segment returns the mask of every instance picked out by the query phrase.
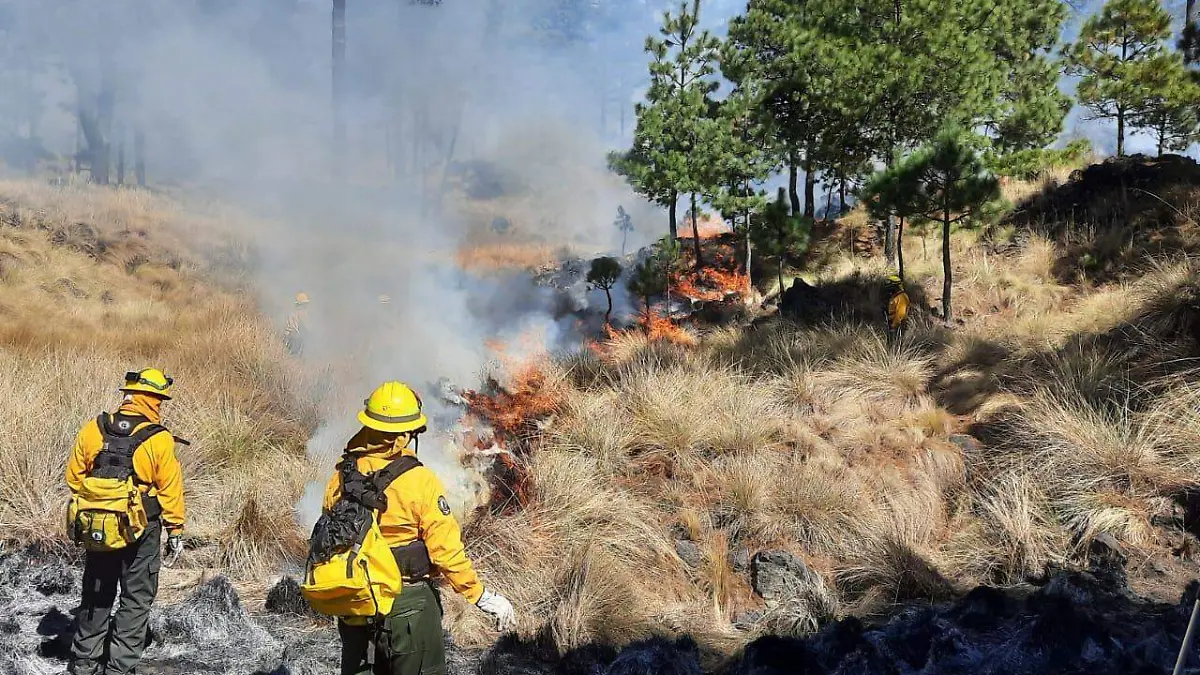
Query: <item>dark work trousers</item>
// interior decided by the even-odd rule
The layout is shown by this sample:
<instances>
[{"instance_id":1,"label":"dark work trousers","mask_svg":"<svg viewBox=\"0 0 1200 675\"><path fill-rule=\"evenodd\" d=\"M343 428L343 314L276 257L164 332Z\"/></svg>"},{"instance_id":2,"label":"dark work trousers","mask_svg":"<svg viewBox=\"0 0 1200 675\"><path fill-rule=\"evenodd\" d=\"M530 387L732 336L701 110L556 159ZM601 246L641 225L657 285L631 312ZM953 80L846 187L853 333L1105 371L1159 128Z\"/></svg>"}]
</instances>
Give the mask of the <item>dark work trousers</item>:
<instances>
[{"instance_id":1,"label":"dark work trousers","mask_svg":"<svg viewBox=\"0 0 1200 675\"><path fill-rule=\"evenodd\" d=\"M390 612L379 627L352 625L339 621L338 627L342 642L341 675L446 675L445 647L441 623L442 610L437 592L428 581L405 583ZM375 636L375 652L372 666L369 657L370 646Z\"/></svg>"},{"instance_id":2,"label":"dark work trousers","mask_svg":"<svg viewBox=\"0 0 1200 675\"><path fill-rule=\"evenodd\" d=\"M151 522L139 540L133 545L119 551L87 553L84 571L82 598L73 639L71 672L80 675L123 675L134 672L147 641L149 612L157 593L161 560L161 523L156 520ZM120 602L114 618L110 623L110 615L120 584ZM104 659L107 645L107 666Z\"/></svg>"}]
</instances>

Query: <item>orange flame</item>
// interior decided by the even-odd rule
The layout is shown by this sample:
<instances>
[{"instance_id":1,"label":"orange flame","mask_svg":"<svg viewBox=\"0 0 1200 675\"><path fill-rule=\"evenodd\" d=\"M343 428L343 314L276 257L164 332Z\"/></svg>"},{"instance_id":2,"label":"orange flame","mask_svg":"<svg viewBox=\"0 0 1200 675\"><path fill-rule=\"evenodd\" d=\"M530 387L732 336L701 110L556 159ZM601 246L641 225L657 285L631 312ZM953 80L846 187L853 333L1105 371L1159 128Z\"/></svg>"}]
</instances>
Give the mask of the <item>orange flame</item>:
<instances>
[{"instance_id":1,"label":"orange flame","mask_svg":"<svg viewBox=\"0 0 1200 675\"><path fill-rule=\"evenodd\" d=\"M463 391L462 396L466 400L469 412L466 426L470 430L464 443L478 452L496 448L502 451L495 454L489 477L492 490L491 502L499 512L527 506L532 490L532 478L525 460L529 451L527 439L537 433L537 423L554 413L562 405L562 392L548 385L545 369L546 357L544 350L524 359L511 355L508 346L492 340L487 346L497 354L504 366L499 376L488 376L481 391ZM529 338L527 347L538 344L534 338Z\"/></svg>"},{"instance_id":2,"label":"orange flame","mask_svg":"<svg viewBox=\"0 0 1200 675\"><path fill-rule=\"evenodd\" d=\"M726 270L715 267L704 267L698 273L690 269L684 272L677 273L672 276L672 284L676 292L685 297L696 300L711 301L722 301L733 295L741 296L748 291L750 282L749 276L737 270Z\"/></svg>"}]
</instances>

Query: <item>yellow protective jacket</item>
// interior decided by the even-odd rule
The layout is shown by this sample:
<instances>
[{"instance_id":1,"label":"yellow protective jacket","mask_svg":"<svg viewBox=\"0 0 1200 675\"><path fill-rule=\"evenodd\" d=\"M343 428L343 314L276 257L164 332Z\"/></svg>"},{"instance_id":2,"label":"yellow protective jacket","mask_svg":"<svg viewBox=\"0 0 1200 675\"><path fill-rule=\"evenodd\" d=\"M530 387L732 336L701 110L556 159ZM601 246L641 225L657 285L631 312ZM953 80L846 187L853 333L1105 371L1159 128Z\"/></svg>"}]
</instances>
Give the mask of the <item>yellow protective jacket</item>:
<instances>
[{"instance_id":1,"label":"yellow protective jacket","mask_svg":"<svg viewBox=\"0 0 1200 675\"><path fill-rule=\"evenodd\" d=\"M434 570L442 576L454 590L474 604L483 594L483 586L465 552L460 526L446 504L444 487L433 471L424 466L418 466L399 476L385 491L388 507L380 516L380 530L389 547L396 548L420 540L424 541ZM364 474L380 470L391 461L403 455L416 455L411 449L380 441L380 434L364 428L348 444L347 451L357 456L357 469ZM341 496L341 477L336 472L327 484L323 508L330 510Z\"/></svg>"},{"instance_id":2,"label":"yellow protective jacket","mask_svg":"<svg viewBox=\"0 0 1200 675\"><path fill-rule=\"evenodd\" d=\"M891 330L895 330L901 326L907 315L909 307L909 299L908 295L905 291L901 290L891 297L888 303L886 311L888 323Z\"/></svg>"},{"instance_id":3,"label":"yellow protective jacket","mask_svg":"<svg viewBox=\"0 0 1200 675\"><path fill-rule=\"evenodd\" d=\"M289 338L303 332L307 324L307 310L303 309L299 309L292 312L287 318L284 333L284 338Z\"/></svg>"},{"instance_id":4,"label":"yellow protective jacket","mask_svg":"<svg viewBox=\"0 0 1200 675\"><path fill-rule=\"evenodd\" d=\"M181 534L186 518L181 467L174 450L174 439L170 433L162 432L152 436L134 451L133 458L134 477L145 495L156 497L162 508L161 518L164 526L171 534ZM103 446L103 437L96 420L92 418L78 433L68 460L66 470L66 481L72 492L78 492L92 468L95 458ZM139 429L148 423L159 423L158 401L148 396L134 395L119 407L119 412L146 417L150 422L139 424L135 429Z\"/></svg>"}]
</instances>

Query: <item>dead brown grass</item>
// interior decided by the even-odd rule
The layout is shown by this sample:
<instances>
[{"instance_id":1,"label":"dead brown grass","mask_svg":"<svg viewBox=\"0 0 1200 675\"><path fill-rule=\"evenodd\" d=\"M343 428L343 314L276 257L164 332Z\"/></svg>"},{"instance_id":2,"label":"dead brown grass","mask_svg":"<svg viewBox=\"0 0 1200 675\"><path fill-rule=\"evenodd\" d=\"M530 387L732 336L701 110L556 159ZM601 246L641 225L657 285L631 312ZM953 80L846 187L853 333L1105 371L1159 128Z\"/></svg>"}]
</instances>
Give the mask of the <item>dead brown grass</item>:
<instances>
[{"instance_id":1,"label":"dead brown grass","mask_svg":"<svg viewBox=\"0 0 1200 675\"><path fill-rule=\"evenodd\" d=\"M1063 284L1052 270L1062 251L1056 243L1035 236L1019 247L997 253L966 232L954 240L957 305L963 309L963 324L950 331L917 315L902 340L889 341L876 326L845 319L808 327L782 323L713 329L694 346L661 344L636 333L620 334L596 351L570 357L560 365L571 373L560 410L532 445L534 486L563 485L562 466L574 466L571 492L539 493L527 512L478 520L469 546L505 589L538 589L522 599L524 632L549 631L562 650L578 645L582 636L631 638L665 630L689 630L711 645L728 647L754 635L730 632L734 613L762 605L732 561L772 547L795 551L824 577L838 612L872 614L905 603L934 603L981 583L1018 584L1055 566L1084 564L1086 544L1104 532L1144 557L1163 555L1159 522L1185 493L1197 487L1198 443L1193 297L1200 286L1200 265L1188 259L1160 263L1142 278L1100 286ZM910 279L932 305L940 292L940 260L922 257L916 236L907 243ZM881 274L880 262L845 256L817 276L825 282ZM670 547L677 538L698 542L703 560L695 570L679 563ZM776 607L762 623L772 630L810 630L803 613L784 617ZM633 548L651 586L640 586L625 576ZM605 516L579 517L597 494ZM587 611L608 612L604 630L596 628ZM626 604L609 601L612 588L634 595ZM452 625L470 627L474 618L453 616ZM956 435L977 434L969 446ZM590 579L609 587L590 591Z\"/></svg>"},{"instance_id":2,"label":"dead brown grass","mask_svg":"<svg viewBox=\"0 0 1200 675\"><path fill-rule=\"evenodd\" d=\"M550 246L540 243L520 243L504 241L500 242L471 244L460 247L456 253L456 262L461 269L479 273L488 273L507 270L512 271L533 270L551 263L555 260L555 252Z\"/></svg>"}]
</instances>

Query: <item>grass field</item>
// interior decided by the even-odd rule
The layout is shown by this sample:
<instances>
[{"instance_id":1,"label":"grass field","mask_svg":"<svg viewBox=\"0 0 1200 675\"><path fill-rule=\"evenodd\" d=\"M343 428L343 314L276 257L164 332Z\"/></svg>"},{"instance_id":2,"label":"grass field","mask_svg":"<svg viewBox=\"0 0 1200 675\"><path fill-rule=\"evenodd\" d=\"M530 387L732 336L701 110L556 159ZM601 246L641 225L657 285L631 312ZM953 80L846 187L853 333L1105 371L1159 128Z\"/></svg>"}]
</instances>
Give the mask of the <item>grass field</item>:
<instances>
[{"instance_id":1,"label":"grass field","mask_svg":"<svg viewBox=\"0 0 1200 675\"><path fill-rule=\"evenodd\" d=\"M796 553L825 580L820 600L840 615L885 613L899 604L947 598L979 583L1015 584L1057 566L1082 564L1085 547L1101 532L1111 535L1141 560L1185 561L1200 551L1194 540L1164 527L1196 485L1200 458L1200 264L1182 248L1138 253L1133 239L1106 252L1124 261L1117 274L1094 275L1104 255L1037 231L1011 246L1016 231L1001 224L991 235L963 230L954 238L956 326L948 327L929 314L941 291L940 242L913 229L904 251L916 310L902 339L889 339L875 322L853 318L876 315L882 260L854 255L836 240L815 256L827 264L804 273L816 283L846 287L850 311L809 326L780 322L703 330L697 340L661 341L633 332L616 334L598 347L523 364L540 370L537 406L509 411L530 485L524 507L478 510L465 524L468 547L489 585L514 599L525 635L543 634L562 650L598 641L622 642L657 632L691 632L707 647L728 652L753 636L730 623L740 613L762 607L741 567L758 550L780 548ZM244 584L260 584L303 553L303 537L291 513L306 484L325 473L304 455L318 398L309 378L285 353L276 329L256 304L244 271L250 252L234 233L249 226L239 216L142 192L0 181L0 407L9 421L0 433L0 525L14 539L61 545L64 452L80 423L117 401L117 380L127 369L160 364L179 381L167 422L193 445L182 449L196 549L190 565L229 573ZM494 637L479 612L449 598L447 623L462 642L481 644ZM464 266L537 265L548 251L540 245L516 250L471 250ZM810 618L767 614L757 632L794 632L812 627ZM1066 177L1052 177L1040 186L1009 185L1014 202L1032 198ZM679 540L695 544L700 562L681 559ZM1192 237L1187 215L1168 225L1183 238Z\"/></svg>"}]
</instances>

